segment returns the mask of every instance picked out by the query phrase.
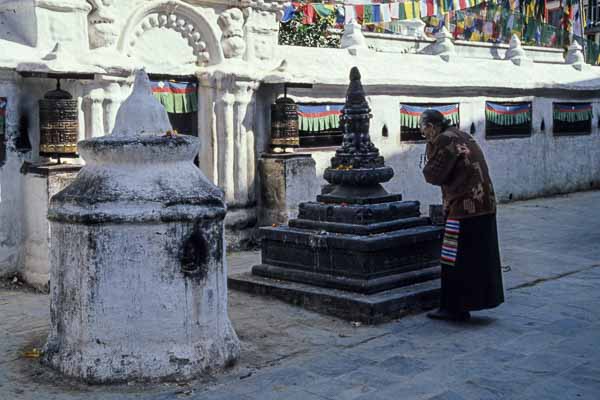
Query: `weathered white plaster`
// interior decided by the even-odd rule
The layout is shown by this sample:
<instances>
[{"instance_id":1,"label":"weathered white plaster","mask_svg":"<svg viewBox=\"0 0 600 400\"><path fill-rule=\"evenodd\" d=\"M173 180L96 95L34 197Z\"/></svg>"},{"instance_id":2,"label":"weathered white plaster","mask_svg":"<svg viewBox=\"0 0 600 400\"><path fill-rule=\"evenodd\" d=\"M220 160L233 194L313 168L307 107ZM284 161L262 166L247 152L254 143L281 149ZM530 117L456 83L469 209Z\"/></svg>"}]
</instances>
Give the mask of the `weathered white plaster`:
<instances>
[{"instance_id":1,"label":"weathered white plaster","mask_svg":"<svg viewBox=\"0 0 600 400\"><path fill-rule=\"evenodd\" d=\"M16 78L11 75L0 73L0 97L7 97L6 143L6 160L0 167L0 278L19 272L23 242L23 227L22 223L25 210L20 172L23 156L15 152L14 145L14 140L17 134L20 90L14 81L7 80Z\"/></svg>"},{"instance_id":2,"label":"weathered white plaster","mask_svg":"<svg viewBox=\"0 0 600 400\"><path fill-rule=\"evenodd\" d=\"M225 209L221 191L209 182L191 162L198 150L199 141L191 137L158 135L168 123L166 112L152 96L147 75L137 74L133 94L121 105L112 136L80 142L79 151L87 163L72 184L52 198L49 213L51 225L51 329L44 353L45 361L65 374L96 382L124 381L138 379L188 379L197 375L229 366L239 357L239 342L227 315L227 277L223 228ZM137 125L141 120L153 121L157 126Z\"/></svg>"}]
</instances>

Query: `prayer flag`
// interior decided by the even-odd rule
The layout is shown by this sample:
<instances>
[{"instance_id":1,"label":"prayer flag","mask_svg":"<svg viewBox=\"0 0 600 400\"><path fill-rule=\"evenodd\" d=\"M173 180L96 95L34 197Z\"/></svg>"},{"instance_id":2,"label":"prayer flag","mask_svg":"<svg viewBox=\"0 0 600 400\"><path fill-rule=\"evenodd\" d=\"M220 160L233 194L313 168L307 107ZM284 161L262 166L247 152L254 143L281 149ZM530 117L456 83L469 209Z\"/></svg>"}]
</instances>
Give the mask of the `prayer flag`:
<instances>
[{"instance_id":1,"label":"prayer flag","mask_svg":"<svg viewBox=\"0 0 600 400\"><path fill-rule=\"evenodd\" d=\"M385 4L381 4L381 18L384 23L391 22L390 5L391 4L386 3Z\"/></svg>"},{"instance_id":2,"label":"prayer flag","mask_svg":"<svg viewBox=\"0 0 600 400\"><path fill-rule=\"evenodd\" d=\"M356 5L355 8L355 13L356 21L360 24L362 24L364 20L364 10L365 6L363 5Z\"/></svg>"},{"instance_id":3,"label":"prayer flag","mask_svg":"<svg viewBox=\"0 0 600 400\"><path fill-rule=\"evenodd\" d=\"M405 19L411 19L415 18L413 6L415 4L411 1L407 1L402 4L401 8L403 13L404 13Z\"/></svg>"},{"instance_id":4,"label":"prayer flag","mask_svg":"<svg viewBox=\"0 0 600 400\"><path fill-rule=\"evenodd\" d=\"M303 20L303 24L308 25L312 24L314 21L314 16L315 12L313 7L312 4L305 4L304 6L303 4L301 11L302 11L304 15Z\"/></svg>"},{"instance_id":5,"label":"prayer flag","mask_svg":"<svg viewBox=\"0 0 600 400\"><path fill-rule=\"evenodd\" d=\"M355 20L356 22L356 16L355 7L351 5L346 5L348 6L344 6L344 23L346 24L350 22L351 20Z\"/></svg>"},{"instance_id":6,"label":"prayer flag","mask_svg":"<svg viewBox=\"0 0 600 400\"><path fill-rule=\"evenodd\" d=\"M573 5L572 15L573 13L573 34L577 36L583 37L581 15L579 8L579 3L577 3Z\"/></svg>"},{"instance_id":7,"label":"prayer flag","mask_svg":"<svg viewBox=\"0 0 600 400\"><path fill-rule=\"evenodd\" d=\"M336 5L335 9L336 17L336 24L344 24L345 20L345 11L343 6L341 5Z\"/></svg>"},{"instance_id":8,"label":"prayer flag","mask_svg":"<svg viewBox=\"0 0 600 400\"><path fill-rule=\"evenodd\" d=\"M376 4L372 5L372 19L374 23L378 23L381 22L381 5L379 4Z\"/></svg>"},{"instance_id":9,"label":"prayer flag","mask_svg":"<svg viewBox=\"0 0 600 400\"><path fill-rule=\"evenodd\" d=\"M364 5L363 22L365 24L369 24L374 22L373 17L373 5L371 4L366 4Z\"/></svg>"},{"instance_id":10,"label":"prayer flag","mask_svg":"<svg viewBox=\"0 0 600 400\"><path fill-rule=\"evenodd\" d=\"M391 18L394 19L399 19L399 11L400 7L399 3L391 3L390 6L390 10Z\"/></svg>"},{"instance_id":11,"label":"prayer flag","mask_svg":"<svg viewBox=\"0 0 600 400\"><path fill-rule=\"evenodd\" d=\"M284 13L281 19L281 23L286 23L293 19L295 13L295 9L293 5L291 4L287 4L289 5L284 6Z\"/></svg>"},{"instance_id":12,"label":"prayer flag","mask_svg":"<svg viewBox=\"0 0 600 400\"><path fill-rule=\"evenodd\" d=\"M333 9L326 6L328 5L313 3L312 5L315 11L320 17L325 18L329 16L333 13Z\"/></svg>"}]
</instances>

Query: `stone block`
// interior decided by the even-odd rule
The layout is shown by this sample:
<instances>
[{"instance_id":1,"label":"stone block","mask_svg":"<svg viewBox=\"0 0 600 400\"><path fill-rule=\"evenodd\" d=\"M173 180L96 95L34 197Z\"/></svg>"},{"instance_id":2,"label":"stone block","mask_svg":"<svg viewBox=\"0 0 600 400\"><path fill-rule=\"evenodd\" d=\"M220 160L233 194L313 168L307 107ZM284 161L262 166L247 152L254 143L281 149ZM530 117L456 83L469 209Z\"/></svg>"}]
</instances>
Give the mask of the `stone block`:
<instances>
[{"instance_id":1,"label":"stone block","mask_svg":"<svg viewBox=\"0 0 600 400\"><path fill-rule=\"evenodd\" d=\"M281 153L283 154L263 154L259 161L259 168L261 184L261 215L259 221L261 225L284 224L298 214L298 207L301 202L312 199L317 195L319 188L316 177L316 171L315 162L310 154Z\"/></svg>"},{"instance_id":2,"label":"stone block","mask_svg":"<svg viewBox=\"0 0 600 400\"><path fill-rule=\"evenodd\" d=\"M46 214L51 197L72 182L81 168L79 164L31 164L25 163L22 169L25 175L24 184L24 200L26 207L24 228L25 232L24 258L22 271L22 275L25 282L39 290L44 292L48 290L49 272L49 258L50 230Z\"/></svg>"}]
</instances>

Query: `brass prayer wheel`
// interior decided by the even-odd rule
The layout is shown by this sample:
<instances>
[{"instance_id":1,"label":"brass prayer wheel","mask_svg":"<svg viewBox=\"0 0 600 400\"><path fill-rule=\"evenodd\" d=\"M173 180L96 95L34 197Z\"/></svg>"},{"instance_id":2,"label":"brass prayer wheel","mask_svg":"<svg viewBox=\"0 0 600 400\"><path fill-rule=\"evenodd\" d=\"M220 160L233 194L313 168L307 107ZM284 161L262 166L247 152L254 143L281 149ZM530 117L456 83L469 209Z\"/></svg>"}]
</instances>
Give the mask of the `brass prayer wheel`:
<instances>
[{"instance_id":1,"label":"brass prayer wheel","mask_svg":"<svg viewBox=\"0 0 600 400\"><path fill-rule=\"evenodd\" d=\"M79 125L78 116L78 107L77 100L74 100L69 92L60 89L60 82L57 82L57 89L47 92L43 99L39 100L40 149L40 155L48 157L70 157L77 156L77 146Z\"/></svg>"},{"instance_id":2,"label":"brass prayer wheel","mask_svg":"<svg viewBox=\"0 0 600 400\"><path fill-rule=\"evenodd\" d=\"M276 100L275 104L271 104L271 146L276 147L295 147L299 146L298 111L297 105L291 98L283 97Z\"/></svg>"}]
</instances>

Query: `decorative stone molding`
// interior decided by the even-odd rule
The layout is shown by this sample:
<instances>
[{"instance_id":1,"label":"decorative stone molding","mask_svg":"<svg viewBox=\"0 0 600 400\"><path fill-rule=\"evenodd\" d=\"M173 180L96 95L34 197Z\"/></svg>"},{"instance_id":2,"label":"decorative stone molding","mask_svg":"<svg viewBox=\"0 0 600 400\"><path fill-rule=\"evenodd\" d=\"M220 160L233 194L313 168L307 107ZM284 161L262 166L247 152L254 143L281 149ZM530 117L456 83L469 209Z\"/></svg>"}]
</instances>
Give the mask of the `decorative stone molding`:
<instances>
[{"instance_id":1,"label":"decorative stone molding","mask_svg":"<svg viewBox=\"0 0 600 400\"><path fill-rule=\"evenodd\" d=\"M92 49L104 47L111 47L116 44L118 37L118 31L115 25L115 21L116 17L111 7L115 0L87 0L92 7L92 11L88 16L90 47Z\"/></svg>"},{"instance_id":2,"label":"decorative stone molding","mask_svg":"<svg viewBox=\"0 0 600 400\"><path fill-rule=\"evenodd\" d=\"M217 22L223 33L221 44L225 58L240 58L244 55L246 48L246 43L243 36L244 15L240 9L236 8L228 9L220 15Z\"/></svg>"},{"instance_id":3,"label":"decorative stone molding","mask_svg":"<svg viewBox=\"0 0 600 400\"><path fill-rule=\"evenodd\" d=\"M205 149L212 156L208 158L212 164L203 166L212 176L213 181L224 191L227 204L233 207L242 207L255 201L254 187L256 166L255 161L255 96L259 83L257 79L237 73L218 70L199 76L201 87L200 92L202 101L214 101L214 107L202 105L204 130L211 133L210 138L205 144L213 147L209 150Z\"/></svg>"},{"instance_id":4,"label":"decorative stone molding","mask_svg":"<svg viewBox=\"0 0 600 400\"><path fill-rule=\"evenodd\" d=\"M175 30L185 39L193 50L199 66L221 63L223 59L223 53L218 43L217 36L208 17L204 15L202 10L193 8L178 0L169 0L165 1L154 1L139 9L129 20L120 38L117 49L129 56L133 55L132 50L136 45L138 39L147 31L157 28L165 28Z\"/></svg>"},{"instance_id":5,"label":"decorative stone molding","mask_svg":"<svg viewBox=\"0 0 600 400\"><path fill-rule=\"evenodd\" d=\"M521 42L517 35L513 34L509 43L509 47L505 55L505 59L510 61L514 64L518 66L531 63L531 61L522 47Z\"/></svg>"},{"instance_id":6,"label":"decorative stone molding","mask_svg":"<svg viewBox=\"0 0 600 400\"><path fill-rule=\"evenodd\" d=\"M246 22L244 26L244 32L247 45L245 60L250 61L255 59L262 60L268 60L274 57L273 53L278 44L278 33L279 27L278 22L280 17L277 12L259 7L255 8L249 7L244 7L243 12L246 18Z\"/></svg>"},{"instance_id":7,"label":"decorative stone molding","mask_svg":"<svg viewBox=\"0 0 600 400\"><path fill-rule=\"evenodd\" d=\"M54 11L65 12L82 11L87 12L91 12L91 6L84 0L38 0L34 3L36 7L43 8Z\"/></svg>"}]
</instances>

